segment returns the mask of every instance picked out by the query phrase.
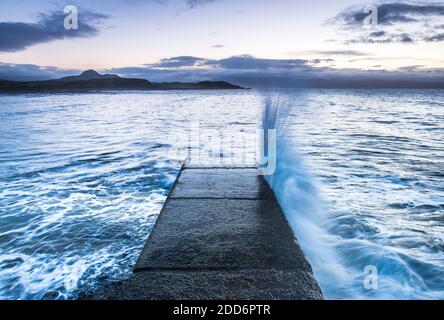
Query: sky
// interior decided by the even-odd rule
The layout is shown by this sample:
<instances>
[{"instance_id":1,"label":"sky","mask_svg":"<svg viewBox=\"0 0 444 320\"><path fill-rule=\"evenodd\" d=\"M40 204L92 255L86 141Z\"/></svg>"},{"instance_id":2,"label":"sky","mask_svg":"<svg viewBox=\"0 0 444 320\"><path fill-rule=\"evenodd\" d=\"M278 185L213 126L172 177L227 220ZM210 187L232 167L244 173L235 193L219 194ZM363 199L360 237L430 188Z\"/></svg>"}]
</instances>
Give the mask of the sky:
<instances>
[{"instance_id":1,"label":"sky","mask_svg":"<svg viewBox=\"0 0 444 320\"><path fill-rule=\"evenodd\" d=\"M0 0L0 79L25 80L48 79L73 74L88 69L157 81L229 80L252 83L281 78L281 83L292 83L297 79L346 77L400 79L444 79L444 2L428 1L397 1L321 0L300 1L292 0L137 0L77 1ZM65 30L64 21L68 14L63 11L67 5L74 5L78 10L79 25L77 30ZM372 11L376 9L377 21L366 22ZM364 13L364 9L370 5L371 12Z\"/></svg>"}]
</instances>

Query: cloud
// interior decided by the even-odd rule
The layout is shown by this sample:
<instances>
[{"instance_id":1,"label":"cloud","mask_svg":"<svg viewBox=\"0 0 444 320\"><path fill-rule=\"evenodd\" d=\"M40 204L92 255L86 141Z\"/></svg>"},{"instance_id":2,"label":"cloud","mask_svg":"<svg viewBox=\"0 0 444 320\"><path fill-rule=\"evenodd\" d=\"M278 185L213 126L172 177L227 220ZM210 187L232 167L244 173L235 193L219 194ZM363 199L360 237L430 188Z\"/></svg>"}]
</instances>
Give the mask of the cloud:
<instances>
[{"instance_id":1,"label":"cloud","mask_svg":"<svg viewBox=\"0 0 444 320\"><path fill-rule=\"evenodd\" d=\"M86 10L79 10L79 28L76 30L66 30L64 27L64 20L67 15L62 11L53 12L49 14L41 14L38 21L35 23L13 22L0 22L0 51L7 52L13 52L22 50L36 44L49 42L62 39L73 38L79 38L92 37L98 34L98 26L102 20L108 18L108 15L101 14Z\"/></svg>"},{"instance_id":2,"label":"cloud","mask_svg":"<svg viewBox=\"0 0 444 320\"><path fill-rule=\"evenodd\" d=\"M151 69L179 69L188 68L193 71L197 68L209 70L241 70L245 71L258 70L272 70L277 71L300 70L309 68L310 62L309 60L299 59L264 59L258 58L248 55L240 55L218 60L189 56L181 56L163 59L153 64L146 64L145 66Z\"/></svg>"},{"instance_id":3,"label":"cloud","mask_svg":"<svg viewBox=\"0 0 444 320\"><path fill-rule=\"evenodd\" d=\"M310 62L312 65L315 64L327 63L331 63L335 62L335 60L330 58L323 59L317 58L315 59L311 59Z\"/></svg>"},{"instance_id":4,"label":"cloud","mask_svg":"<svg viewBox=\"0 0 444 320\"><path fill-rule=\"evenodd\" d=\"M317 51L305 51L308 53L321 55L336 56L366 56L370 54L361 51L353 50L319 50Z\"/></svg>"},{"instance_id":5,"label":"cloud","mask_svg":"<svg viewBox=\"0 0 444 320\"><path fill-rule=\"evenodd\" d=\"M444 40L436 30L440 29L444 15L444 4L436 3L422 3L391 2L390 3L374 4L377 9L378 21L377 25L371 26L365 26L365 20L369 13L364 13L364 6L348 8L326 22L330 24L336 25L340 28L347 31L347 35L340 41L347 43L404 43L423 42L442 41Z\"/></svg>"},{"instance_id":6,"label":"cloud","mask_svg":"<svg viewBox=\"0 0 444 320\"><path fill-rule=\"evenodd\" d=\"M425 66L423 65L410 65L412 66L407 66L399 68L400 71L417 71L419 69L425 68Z\"/></svg>"},{"instance_id":7,"label":"cloud","mask_svg":"<svg viewBox=\"0 0 444 320\"><path fill-rule=\"evenodd\" d=\"M377 31L376 32L372 32L371 31L370 36L374 38L379 38L384 37L387 33L384 31Z\"/></svg>"},{"instance_id":8,"label":"cloud","mask_svg":"<svg viewBox=\"0 0 444 320\"><path fill-rule=\"evenodd\" d=\"M185 56L163 59L158 62L139 67L118 68L106 70L107 73L116 73L122 76L129 77L144 78L155 82L172 81L188 81L221 80L228 81L249 87L275 86L288 87L302 87L306 86L317 87L374 87L379 85L386 86L402 86L421 87L421 84L409 82L413 77L417 81L422 81L426 83L432 81L443 84L444 74L444 69L425 69L418 66L413 66L393 72L381 70L336 69L320 64L324 62L335 62L331 59L314 59L310 60L298 59L269 59L259 58L248 55L244 55L218 59L210 59L199 57Z\"/></svg>"},{"instance_id":9,"label":"cloud","mask_svg":"<svg viewBox=\"0 0 444 320\"><path fill-rule=\"evenodd\" d=\"M211 63L214 66L225 69L232 70L230 69L241 70L285 70L304 69L308 67L308 61L301 59L266 59L256 58L252 56L248 55L241 55L219 60Z\"/></svg>"},{"instance_id":10,"label":"cloud","mask_svg":"<svg viewBox=\"0 0 444 320\"><path fill-rule=\"evenodd\" d=\"M193 8L213 2L217 1L221 1L219 0L186 0L186 4L189 8Z\"/></svg>"},{"instance_id":11,"label":"cloud","mask_svg":"<svg viewBox=\"0 0 444 320\"><path fill-rule=\"evenodd\" d=\"M30 64L19 64L1 63L0 61L0 79L4 79L16 81L22 81L45 80L54 79L62 77L80 73L80 70L70 69L63 69L55 67L47 66L41 66Z\"/></svg>"},{"instance_id":12,"label":"cloud","mask_svg":"<svg viewBox=\"0 0 444 320\"><path fill-rule=\"evenodd\" d=\"M444 5L440 4L414 4L398 2L391 3L385 3L378 5L376 5L378 14L378 25L392 25L400 23L407 23L416 22L427 19L432 16L444 16ZM348 27L362 26L368 14L364 12L364 7L352 7L338 14L333 20L337 23L341 23Z\"/></svg>"},{"instance_id":13,"label":"cloud","mask_svg":"<svg viewBox=\"0 0 444 320\"><path fill-rule=\"evenodd\" d=\"M270 59L258 58L248 55L241 55L220 59L211 59L199 57L187 56L182 56L163 59L155 63L147 64L141 67L137 67L117 68L106 70L107 73L116 73L124 76L142 78L160 82L165 81L191 81L214 80L238 80L239 78L245 78L254 79L288 75L292 76L296 75L305 76L313 72L320 72L324 69L321 66L315 67L316 62L312 60L296 59Z\"/></svg>"},{"instance_id":14,"label":"cloud","mask_svg":"<svg viewBox=\"0 0 444 320\"><path fill-rule=\"evenodd\" d=\"M346 43L350 44L351 43L415 43L413 36L407 33L390 33L382 31L377 32L372 32L366 35L364 35L354 39L346 40Z\"/></svg>"},{"instance_id":15,"label":"cloud","mask_svg":"<svg viewBox=\"0 0 444 320\"><path fill-rule=\"evenodd\" d=\"M320 63L330 59L315 59L311 60L295 59L269 59L259 58L248 55L244 55L218 59L212 59L189 56L182 56L163 59L158 62L135 67L114 68L105 70L97 70L106 73L115 73L124 77L141 78L156 82L174 81L186 82L212 80L220 80L227 81L248 87L290 87L351 88L360 87L364 88L379 87L437 87L444 88L444 69L432 69L419 65L405 67L393 72L382 70L336 69L324 66ZM66 70L53 67L42 67L34 65L19 65L0 63L0 78L12 80L31 80L52 79L80 73L80 70Z\"/></svg>"},{"instance_id":16,"label":"cloud","mask_svg":"<svg viewBox=\"0 0 444 320\"><path fill-rule=\"evenodd\" d=\"M437 42L444 41L444 33L439 33L441 34L436 34L432 36L428 36L425 38L427 42Z\"/></svg>"},{"instance_id":17,"label":"cloud","mask_svg":"<svg viewBox=\"0 0 444 320\"><path fill-rule=\"evenodd\" d=\"M157 69L179 68L186 67L198 67L207 64L209 60L207 59L190 56L177 56L179 57L175 57L163 59L153 64L146 64L145 66L150 68Z\"/></svg>"}]
</instances>

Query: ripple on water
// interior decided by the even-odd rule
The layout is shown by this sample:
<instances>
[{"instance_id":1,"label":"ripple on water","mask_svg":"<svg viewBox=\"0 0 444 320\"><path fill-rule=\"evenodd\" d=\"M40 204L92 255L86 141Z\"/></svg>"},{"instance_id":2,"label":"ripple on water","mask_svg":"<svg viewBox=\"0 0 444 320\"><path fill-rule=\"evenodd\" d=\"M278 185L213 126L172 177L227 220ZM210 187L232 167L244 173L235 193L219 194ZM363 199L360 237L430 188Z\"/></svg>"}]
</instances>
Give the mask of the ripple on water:
<instances>
[{"instance_id":1,"label":"ripple on water","mask_svg":"<svg viewBox=\"0 0 444 320\"><path fill-rule=\"evenodd\" d=\"M183 132L189 132L191 120L201 120L201 128L251 130L255 136L262 112L262 97L253 91L196 92L74 94L7 96L0 96L0 267L0 299L73 299L81 291L128 277L177 173L178 163L169 160L171 149L182 145ZM305 90L291 93L293 105L285 124L287 142L301 157L278 158L284 170L276 184L281 187L280 200L292 224L297 226L299 239L314 268L315 274L327 298L358 298L369 299L392 298L444 298L444 185L442 181L444 152L442 123L444 119L444 95L442 91L368 90ZM363 285L364 267L376 265L380 274L378 290L366 290ZM209 154L214 145L208 141L201 141L202 153ZM167 139L177 131L179 140Z\"/></svg>"}]
</instances>

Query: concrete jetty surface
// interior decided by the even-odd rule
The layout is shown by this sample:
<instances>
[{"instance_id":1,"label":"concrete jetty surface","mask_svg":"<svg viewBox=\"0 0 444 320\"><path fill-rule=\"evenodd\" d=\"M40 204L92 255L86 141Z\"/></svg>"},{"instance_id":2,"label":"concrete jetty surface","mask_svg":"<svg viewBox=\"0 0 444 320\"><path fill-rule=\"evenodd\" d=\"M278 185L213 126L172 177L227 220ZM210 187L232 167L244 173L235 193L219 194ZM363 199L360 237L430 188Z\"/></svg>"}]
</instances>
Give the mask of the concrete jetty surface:
<instances>
[{"instance_id":1,"label":"concrete jetty surface","mask_svg":"<svg viewBox=\"0 0 444 320\"><path fill-rule=\"evenodd\" d=\"M192 299L201 300L243 300L258 299L262 300L283 299L323 299L322 293L313 275L312 269L305 257L273 193L262 177L257 175L257 170L253 168L226 169L220 168L198 168L184 167L181 172L160 214L134 269L134 275L128 280L108 286L87 297L87 299L186 300Z\"/></svg>"}]
</instances>

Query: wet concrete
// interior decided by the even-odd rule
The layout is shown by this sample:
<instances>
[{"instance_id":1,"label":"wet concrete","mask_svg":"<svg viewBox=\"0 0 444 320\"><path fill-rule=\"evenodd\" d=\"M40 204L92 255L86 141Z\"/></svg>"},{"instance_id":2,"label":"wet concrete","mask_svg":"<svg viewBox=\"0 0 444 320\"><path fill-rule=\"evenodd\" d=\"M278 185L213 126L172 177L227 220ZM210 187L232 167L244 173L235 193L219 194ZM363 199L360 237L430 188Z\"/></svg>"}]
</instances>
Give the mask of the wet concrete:
<instances>
[{"instance_id":1,"label":"wet concrete","mask_svg":"<svg viewBox=\"0 0 444 320\"><path fill-rule=\"evenodd\" d=\"M234 300L265 299L322 299L322 293L313 275L312 270L291 230L279 205L269 187L255 169L246 169L184 168L181 173L151 233L135 267L134 274L129 280L111 285L85 297L89 299L196 299L201 300L224 299Z\"/></svg>"}]
</instances>

